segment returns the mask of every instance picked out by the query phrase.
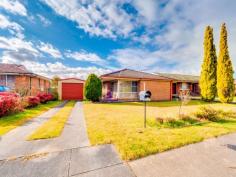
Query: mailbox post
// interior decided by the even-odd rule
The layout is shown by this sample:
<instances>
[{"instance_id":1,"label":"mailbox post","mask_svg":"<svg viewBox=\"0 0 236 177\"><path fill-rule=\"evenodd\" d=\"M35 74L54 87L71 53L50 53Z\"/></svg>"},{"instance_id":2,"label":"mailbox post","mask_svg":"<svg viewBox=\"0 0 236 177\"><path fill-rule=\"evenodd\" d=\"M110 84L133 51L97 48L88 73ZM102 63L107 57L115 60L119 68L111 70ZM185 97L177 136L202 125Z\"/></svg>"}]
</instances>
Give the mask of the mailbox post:
<instances>
[{"instance_id":1,"label":"mailbox post","mask_svg":"<svg viewBox=\"0 0 236 177\"><path fill-rule=\"evenodd\" d=\"M151 100L151 92L149 91L142 91L139 93L139 97L140 101L143 101L144 103L144 128L146 128L146 106L147 108L146 104L147 106L146 102Z\"/></svg>"}]
</instances>

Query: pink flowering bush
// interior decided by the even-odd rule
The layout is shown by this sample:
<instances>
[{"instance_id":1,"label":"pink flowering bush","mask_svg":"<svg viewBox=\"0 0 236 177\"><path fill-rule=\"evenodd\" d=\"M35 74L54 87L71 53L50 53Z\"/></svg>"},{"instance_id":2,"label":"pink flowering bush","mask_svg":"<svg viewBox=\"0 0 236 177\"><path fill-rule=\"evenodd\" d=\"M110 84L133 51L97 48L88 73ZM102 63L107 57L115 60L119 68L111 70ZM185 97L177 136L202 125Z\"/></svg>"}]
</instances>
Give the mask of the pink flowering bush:
<instances>
[{"instance_id":1,"label":"pink flowering bush","mask_svg":"<svg viewBox=\"0 0 236 177\"><path fill-rule=\"evenodd\" d=\"M48 101L52 101L54 99L52 94L48 93L50 94L42 93L40 93L36 96L40 99L40 103L47 103Z\"/></svg>"},{"instance_id":2,"label":"pink flowering bush","mask_svg":"<svg viewBox=\"0 0 236 177\"><path fill-rule=\"evenodd\" d=\"M35 96L29 96L27 99L27 107L34 107L40 104L40 100L39 97Z\"/></svg>"},{"instance_id":3,"label":"pink flowering bush","mask_svg":"<svg viewBox=\"0 0 236 177\"><path fill-rule=\"evenodd\" d=\"M17 94L13 93L1 92L0 95L0 117L4 116L5 115L21 111L23 110L23 108L21 104L20 98Z\"/></svg>"}]
</instances>

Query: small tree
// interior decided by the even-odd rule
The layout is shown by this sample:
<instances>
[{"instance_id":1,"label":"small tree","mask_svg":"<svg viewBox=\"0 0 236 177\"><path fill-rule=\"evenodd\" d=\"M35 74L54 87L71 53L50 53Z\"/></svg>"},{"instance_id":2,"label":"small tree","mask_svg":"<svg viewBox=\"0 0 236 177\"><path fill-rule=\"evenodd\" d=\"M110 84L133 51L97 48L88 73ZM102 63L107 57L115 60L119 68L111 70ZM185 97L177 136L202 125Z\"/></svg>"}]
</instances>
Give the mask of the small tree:
<instances>
[{"instance_id":1,"label":"small tree","mask_svg":"<svg viewBox=\"0 0 236 177\"><path fill-rule=\"evenodd\" d=\"M58 98L58 82L60 79L60 77L56 76L54 76L51 82L51 86L50 91L56 101Z\"/></svg>"},{"instance_id":2,"label":"small tree","mask_svg":"<svg viewBox=\"0 0 236 177\"><path fill-rule=\"evenodd\" d=\"M204 55L199 84L200 84L201 94L202 99L206 101L213 101L217 93L216 83L217 81L217 62L216 51L214 43L213 34L213 29L209 26L208 25L205 31L204 44Z\"/></svg>"},{"instance_id":3,"label":"small tree","mask_svg":"<svg viewBox=\"0 0 236 177\"><path fill-rule=\"evenodd\" d=\"M58 88L58 82L60 79L60 77L56 76L54 76L51 82L51 87L54 88Z\"/></svg>"},{"instance_id":4,"label":"small tree","mask_svg":"<svg viewBox=\"0 0 236 177\"><path fill-rule=\"evenodd\" d=\"M85 97L89 100L94 101L92 102L98 101L102 94L102 83L100 79L94 74L90 74L87 79L85 85Z\"/></svg>"},{"instance_id":5,"label":"small tree","mask_svg":"<svg viewBox=\"0 0 236 177\"><path fill-rule=\"evenodd\" d=\"M220 47L218 60L217 69L217 86L218 96L221 102L227 103L232 101L234 96L234 88L233 69L231 60L229 54L227 40L227 31L225 23L224 23L221 28L220 39Z\"/></svg>"}]
</instances>

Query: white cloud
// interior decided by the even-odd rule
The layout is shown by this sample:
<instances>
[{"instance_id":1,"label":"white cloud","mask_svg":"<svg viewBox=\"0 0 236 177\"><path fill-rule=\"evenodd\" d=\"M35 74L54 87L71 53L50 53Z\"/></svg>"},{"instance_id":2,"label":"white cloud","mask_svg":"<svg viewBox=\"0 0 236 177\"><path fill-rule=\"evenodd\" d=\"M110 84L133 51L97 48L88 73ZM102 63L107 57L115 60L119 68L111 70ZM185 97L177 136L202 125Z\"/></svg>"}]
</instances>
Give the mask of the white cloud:
<instances>
[{"instance_id":1,"label":"white cloud","mask_svg":"<svg viewBox=\"0 0 236 177\"><path fill-rule=\"evenodd\" d=\"M99 76L100 75L110 72L110 70L94 67L73 67L67 66L60 62L52 63L49 62L44 64L36 61L31 61L27 60L21 61L17 59L13 59L7 60L6 57L3 56L2 58L2 62L5 63L12 63L16 64L16 63L24 65L27 69L37 74L38 74L51 78L56 75L62 78L67 78L74 77L82 79L86 79L89 74L93 73Z\"/></svg>"},{"instance_id":2,"label":"white cloud","mask_svg":"<svg viewBox=\"0 0 236 177\"><path fill-rule=\"evenodd\" d=\"M47 43L44 43L42 41L38 47L39 50L50 55L55 58L61 58L63 57L60 51L51 44Z\"/></svg>"},{"instance_id":3,"label":"white cloud","mask_svg":"<svg viewBox=\"0 0 236 177\"><path fill-rule=\"evenodd\" d=\"M89 53L83 50L79 51L73 52L70 51L66 52L65 55L66 57L75 59L76 60L81 61L96 62L94 63L99 62L103 62L103 58L102 60L97 54L93 53Z\"/></svg>"},{"instance_id":4,"label":"white cloud","mask_svg":"<svg viewBox=\"0 0 236 177\"><path fill-rule=\"evenodd\" d=\"M42 23L43 25L47 27L47 26L51 25L52 22L42 15L38 14L37 15L39 19Z\"/></svg>"},{"instance_id":5,"label":"white cloud","mask_svg":"<svg viewBox=\"0 0 236 177\"><path fill-rule=\"evenodd\" d=\"M17 23L9 21L9 19L5 16L1 14L0 15L0 29L6 29L10 31L10 33L19 37L22 38L24 37L23 32L24 28L20 25Z\"/></svg>"},{"instance_id":6,"label":"white cloud","mask_svg":"<svg viewBox=\"0 0 236 177\"><path fill-rule=\"evenodd\" d=\"M0 7L1 7L10 12L14 14L17 14L23 16L27 16L27 11L24 5L17 0L1 0L0 3Z\"/></svg>"},{"instance_id":7,"label":"white cloud","mask_svg":"<svg viewBox=\"0 0 236 177\"><path fill-rule=\"evenodd\" d=\"M46 4L47 4L58 14L64 16L68 19L74 21L79 25L77 26L92 35L114 38L118 36L126 37L132 32L136 25L135 19L132 15L127 13L124 9L121 8L122 3L118 1L99 0L83 3L76 0L66 1L68 0L44 0Z\"/></svg>"},{"instance_id":8,"label":"white cloud","mask_svg":"<svg viewBox=\"0 0 236 177\"><path fill-rule=\"evenodd\" d=\"M228 42L230 55L235 69L236 69L236 45L235 41L236 37L236 15L235 11L236 7L236 1L232 1L228 0L224 1L218 1L210 0L200 1L186 0L183 4L183 0L173 0L168 2L161 8L159 8L159 15L158 19L159 23L155 23L155 25L163 24L162 28L157 28L157 34L148 33L140 38L132 38L136 41L140 40L144 44L141 48L137 47L132 47L116 50L108 57L111 58L119 63L121 67L130 67L136 69L141 69L150 70L158 72L173 72L182 73L199 74L203 55L203 40L205 27L210 24L214 29L215 43L218 51L220 25L224 22L226 22L228 33ZM152 45L152 49L146 46Z\"/></svg>"},{"instance_id":9,"label":"white cloud","mask_svg":"<svg viewBox=\"0 0 236 177\"><path fill-rule=\"evenodd\" d=\"M134 0L132 3L139 13L139 15L140 15L144 17L143 22L144 23L148 23L149 25L154 22L158 20L159 16L158 18L158 9L159 11L158 1L154 0Z\"/></svg>"},{"instance_id":10,"label":"white cloud","mask_svg":"<svg viewBox=\"0 0 236 177\"><path fill-rule=\"evenodd\" d=\"M34 48L34 46L32 42L28 41L26 41L22 39L15 37L9 38L0 36L0 48L3 49L13 51L17 51L15 52L22 51L27 51L33 55L35 56L39 56L40 54L38 50Z\"/></svg>"}]
</instances>

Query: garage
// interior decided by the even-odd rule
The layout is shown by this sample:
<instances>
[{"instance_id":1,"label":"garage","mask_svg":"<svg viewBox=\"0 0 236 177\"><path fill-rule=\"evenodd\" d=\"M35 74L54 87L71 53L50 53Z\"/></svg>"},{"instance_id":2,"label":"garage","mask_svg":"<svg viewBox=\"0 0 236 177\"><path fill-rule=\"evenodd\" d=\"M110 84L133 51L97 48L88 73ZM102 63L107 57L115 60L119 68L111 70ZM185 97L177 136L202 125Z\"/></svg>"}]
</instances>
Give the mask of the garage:
<instances>
[{"instance_id":1,"label":"garage","mask_svg":"<svg viewBox=\"0 0 236 177\"><path fill-rule=\"evenodd\" d=\"M62 100L83 100L83 94L84 80L79 79L75 78L68 78L66 79L61 79L58 83L58 89L59 99Z\"/></svg>"}]
</instances>

